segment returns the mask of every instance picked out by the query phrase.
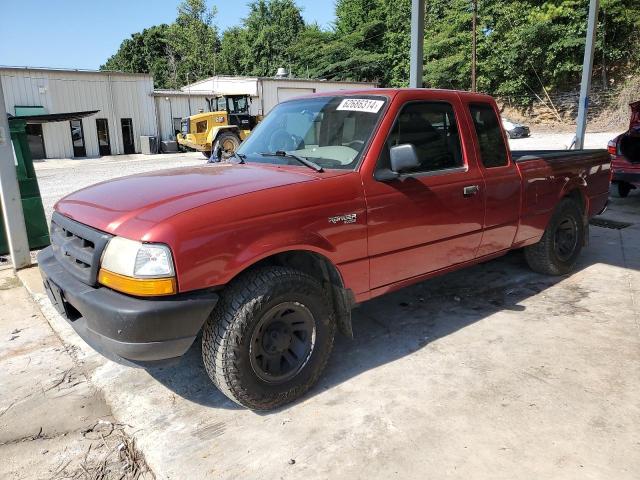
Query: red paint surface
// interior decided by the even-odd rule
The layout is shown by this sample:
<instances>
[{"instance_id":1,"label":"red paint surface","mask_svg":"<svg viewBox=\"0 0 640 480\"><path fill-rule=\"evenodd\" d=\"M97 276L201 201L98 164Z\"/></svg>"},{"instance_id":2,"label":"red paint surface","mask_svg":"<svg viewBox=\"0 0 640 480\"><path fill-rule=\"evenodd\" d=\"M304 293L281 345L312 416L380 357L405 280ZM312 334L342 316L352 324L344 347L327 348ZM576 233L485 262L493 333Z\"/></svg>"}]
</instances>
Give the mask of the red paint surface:
<instances>
[{"instance_id":1,"label":"red paint surface","mask_svg":"<svg viewBox=\"0 0 640 480\"><path fill-rule=\"evenodd\" d=\"M133 176L102 183L71 194L55 205L58 212L95 228L132 239L165 243L172 248L181 292L223 285L259 260L283 251L304 250L322 254L337 267L346 288L352 289L358 302L431 276L503 254L510 249L539 241L558 199L575 189L580 191L592 216L604 206L608 194L609 168L607 152L595 152L546 160L534 158L494 169L485 169L478 159L478 147L467 106L469 102L489 102L497 112L494 101L488 96L460 92L431 90L376 90L365 93L388 96L390 103L357 171L329 170L319 174L303 166L279 166L263 164L225 165L212 164ZM424 176L386 182L376 181L373 176L378 156L401 105L410 100L448 101L455 107L466 170L444 175ZM356 213L356 224L330 223L329 217ZM479 194L466 198L461 190L468 185L480 185ZM348 92L354 96L365 92Z\"/></svg>"}]
</instances>

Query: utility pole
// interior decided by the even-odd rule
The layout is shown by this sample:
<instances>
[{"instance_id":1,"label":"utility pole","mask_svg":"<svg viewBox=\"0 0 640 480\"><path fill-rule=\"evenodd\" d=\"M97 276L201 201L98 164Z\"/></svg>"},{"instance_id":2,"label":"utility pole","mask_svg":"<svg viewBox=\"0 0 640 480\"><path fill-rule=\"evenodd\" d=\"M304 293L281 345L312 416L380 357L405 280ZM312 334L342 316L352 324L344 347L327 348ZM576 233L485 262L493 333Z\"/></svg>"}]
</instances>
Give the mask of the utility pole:
<instances>
[{"instance_id":1,"label":"utility pole","mask_svg":"<svg viewBox=\"0 0 640 480\"><path fill-rule=\"evenodd\" d=\"M476 69L477 67L477 0L472 0L473 7L472 20L472 48L471 71L471 91L476 93L477 89Z\"/></svg>"},{"instance_id":2,"label":"utility pole","mask_svg":"<svg viewBox=\"0 0 640 480\"><path fill-rule=\"evenodd\" d=\"M193 115L192 114L191 109L191 94L190 90L191 90L190 76L190 72L187 72L186 78L187 76L188 90L188 104L189 116Z\"/></svg>"},{"instance_id":3,"label":"utility pole","mask_svg":"<svg viewBox=\"0 0 640 480\"><path fill-rule=\"evenodd\" d=\"M409 86L413 88L421 88L423 85L423 65L424 43L424 27L425 5L425 0L412 0L411 17L411 36L410 59L410 73Z\"/></svg>"},{"instance_id":4,"label":"utility pole","mask_svg":"<svg viewBox=\"0 0 640 480\"><path fill-rule=\"evenodd\" d=\"M0 202L2 206L2 214L4 219L5 231L13 264L15 270L27 267L31 264L30 253L22 203L18 182L15 162L2 86L0 81Z\"/></svg>"},{"instance_id":5,"label":"utility pole","mask_svg":"<svg viewBox=\"0 0 640 480\"><path fill-rule=\"evenodd\" d=\"M573 144L575 149L584 149L584 139L586 130L588 106L589 106L589 95L591 86L591 82L597 23L598 12L599 8L599 0L590 0L588 22L583 63L582 78L580 92L579 108L577 122L576 133Z\"/></svg>"}]
</instances>

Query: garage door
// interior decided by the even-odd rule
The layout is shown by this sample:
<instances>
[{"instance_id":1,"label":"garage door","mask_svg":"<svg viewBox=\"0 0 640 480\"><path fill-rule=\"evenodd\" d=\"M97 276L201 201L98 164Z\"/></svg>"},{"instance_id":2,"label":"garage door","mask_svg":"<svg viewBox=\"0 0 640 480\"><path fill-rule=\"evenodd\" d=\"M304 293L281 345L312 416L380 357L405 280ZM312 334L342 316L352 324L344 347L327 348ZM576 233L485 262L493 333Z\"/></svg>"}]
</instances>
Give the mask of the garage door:
<instances>
[{"instance_id":1,"label":"garage door","mask_svg":"<svg viewBox=\"0 0 640 480\"><path fill-rule=\"evenodd\" d=\"M278 103L282 102L289 99L311 94L316 92L314 88L296 88L278 87Z\"/></svg>"}]
</instances>

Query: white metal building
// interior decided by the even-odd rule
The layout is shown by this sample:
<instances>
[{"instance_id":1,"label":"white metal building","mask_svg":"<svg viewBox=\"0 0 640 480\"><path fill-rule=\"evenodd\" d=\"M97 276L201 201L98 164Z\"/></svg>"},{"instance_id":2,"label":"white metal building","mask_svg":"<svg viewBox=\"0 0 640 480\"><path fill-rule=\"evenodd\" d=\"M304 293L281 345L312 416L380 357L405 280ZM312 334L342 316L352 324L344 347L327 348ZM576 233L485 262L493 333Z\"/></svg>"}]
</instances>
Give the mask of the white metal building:
<instances>
[{"instance_id":1,"label":"white metal building","mask_svg":"<svg viewBox=\"0 0 640 480\"><path fill-rule=\"evenodd\" d=\"M35 159L85 157L141 152L141 136L157 136L161 140L174 140L182 118L203 111L209 111L209 100L220 94L242 94L251 96L250 114L265 115L279 102L298 96L319 92L371 88L378 85L372 83L346 82L285 78L216 76L191 84L179 90L153 90L153 76L146 74L19 67L0 67L0 79L4 92L6 109L9 114L18 116L80 112L99 110L94 114L81 119L54 123L27 123L27 133L32 155Z\"/></svg>"},{"instance_id":2,"label":"white metal building","mask_svg":"<svg viewBox=\"0 0 640 480\"><path fill-rule=\"evenodd\" d=\"M26 125L33 158L65 158L141 152L140 135L157 135L156 113L153 98L153 78L146 74L127 74L123 73L13 67L0 67L0 79L3 88L7 113L18 116L42 113L52 114L96 110L100 110L96 114L79 120L38 125Z\"/></svg>"},{"instance_id":3,"label":"white metal building","mask_svg":"<svg viewBox=\"0 0 640 480\"><path fill-rule=\"evenodd\" d=\"M281 77L248 77L226 76L214 76L186 86L180 89L184 92L194 94L246 94L252 97L251 111L253 115L265 115L277 104L288 99L313 93L370 88L377 87L377 84L368 82L347 82Z\"/></svg>"},{"instance_id":4,"label":"white metal building","mask_svg":"<svg viewBox=\"0 0 640 480\"><path fill-rule=\"evenodd\" d=\"M255 115L265 115L278 103L288 99L317 92L322 92L360 89L377 87L376 83L356 82L344 82L291 78L265 77L214 76L183 87L179 90L158 90L154 92L158 117L158 124L161 140L170 140L175 138L175 132L180 130L180 119L187 116L203 111L209 111L208 99L212 99L217 95L247 95L251 96L250 114Z\"/></svg>"}]
</instances>

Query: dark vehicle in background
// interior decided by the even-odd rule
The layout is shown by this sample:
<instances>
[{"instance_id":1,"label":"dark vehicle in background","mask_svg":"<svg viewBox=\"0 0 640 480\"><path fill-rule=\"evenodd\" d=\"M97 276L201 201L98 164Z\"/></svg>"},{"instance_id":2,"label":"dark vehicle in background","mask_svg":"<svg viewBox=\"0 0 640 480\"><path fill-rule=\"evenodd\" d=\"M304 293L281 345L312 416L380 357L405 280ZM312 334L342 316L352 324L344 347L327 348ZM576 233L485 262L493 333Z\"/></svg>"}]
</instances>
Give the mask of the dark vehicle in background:
<instances>
[{"instance_id":1,"label":"dark vehicle in background","mask_svg":"<svg viewBox=\"0 0 640 480\"><path fill-rule=\"evenodd\" d=\"M631 119L628 131L611 140L608 144L608 150L611 155L612 161L612 183L616 185L620 197L627 197L631 190L640 187L640 100L631 104Z\"/></svg>"},{"instance_id":2,"label":"dark vehicle in background","mask_svg":"<svg viewBox=\"0 0 640 480\"><path fill-rule=\"evenodd\" d=\"M501 117L503 127L507 134L510 139L523 138L530 136L530 131L529 127L516 122L514 122L504 117Z\"/></svg>"}]
</instances>

